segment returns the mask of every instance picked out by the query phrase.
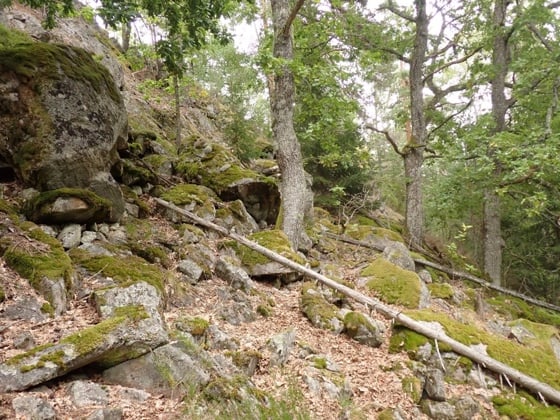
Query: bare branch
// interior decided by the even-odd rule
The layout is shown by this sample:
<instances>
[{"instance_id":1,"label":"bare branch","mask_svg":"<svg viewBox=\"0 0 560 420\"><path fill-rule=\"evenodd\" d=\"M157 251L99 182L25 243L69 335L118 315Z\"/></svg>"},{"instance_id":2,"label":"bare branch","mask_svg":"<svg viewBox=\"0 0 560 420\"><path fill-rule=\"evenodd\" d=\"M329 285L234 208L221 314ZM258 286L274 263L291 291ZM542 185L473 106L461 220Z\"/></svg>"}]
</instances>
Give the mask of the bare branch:
<instances>
[{"instance_id":1,"label":"bare branch","mask_svg":"<svg viewBox=\"0 0 560 420\"><path fill-rule=\"evenodd\" d=\"M415 19L410 15L401 10L394 4L392 0L389 0L388 2L384 4L379 7L379 10L388 10L392 12L394 14L411 23L415 23Z\"/></svg>"},{"instance_id":2,"label":"bare branch","mask_svg":"<svg viewBox=\"0 0 560 420\"><path fill-rule=\"evenodd\" d=\"M290 31L290 28L298 13L305 1L306 0L298 0L296 4L293 8L286 22L282 32L284 36L288 36Z\"/></svg>"},{"instance_id":3,"label":"bare branch","mask_svg":"<svg viewBox=\"0 0 560 420\"><path fill-rule=\"evenodd\" d=\"M553 49L549 42L544 38L533 23L530 23L527 25L529 29L536 37L542 44L548 52L552 53Z\"/></svg>"},{"instance_id":4,"label":"bare branch","mask_svg":"<svg viewBox=\"0 0 560 420\"><path fill-rule=\"evenodd\" d=\"M371 124L366 124L365 127L366 128L373 131L378 133L383 134L392 147L395 152L404 158L405 154L401 151L400 151L398 146L395 140L390 134L389 132L385 130L381 130Z\"/></svg>"},{"instance_id":5,"label":"bare branch","mask_svg":"<svg viewBox=\"0 0 560 420\"><path fill-rule=\"evenodd\" d=\"M450 67L454 65L460 64L466 61L482 50L482 47L478 47L473 50L464 56L454 60L449 61L443 64L432 71L425 76L425 81L437 73Z\"/></svg>"},{"instance_id":6,"label":"bare branch","mask_svg":"<svg viewBox=\"0 0 560 420\"><path fill-rule=\"evenodd\" d=\"M472 105L473 101L473 99L470 100L470 101L461 108L454 113L453 113L449 115L437 126L428 133L427 137L430 138L436 131L440 129L451 120L455 118L458 115L462 114L466 109Z\"/></svg>"}]
</instances>

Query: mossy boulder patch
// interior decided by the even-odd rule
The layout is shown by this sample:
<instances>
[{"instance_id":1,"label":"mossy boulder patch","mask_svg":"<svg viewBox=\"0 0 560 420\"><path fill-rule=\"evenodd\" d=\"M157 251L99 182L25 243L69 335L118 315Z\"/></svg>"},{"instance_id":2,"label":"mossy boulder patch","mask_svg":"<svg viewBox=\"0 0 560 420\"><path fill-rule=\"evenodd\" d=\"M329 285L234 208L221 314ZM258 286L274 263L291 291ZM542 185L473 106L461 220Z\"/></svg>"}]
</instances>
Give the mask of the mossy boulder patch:
<instances>
[{"instance_id":1,"label":"mossy boulder patch","mask_svg":"<svg viewBox=\"0 0 560 420\"><path fill-rule=\"evenodd\" d=\"M535 341L529 341L524 345L514 340L508 339L502 336L496 336L471 324L463 324L443 314L425 310L407 311L407 315L418 321L437 322L442 326L449 337L466 345L473 345L482 344L487 346L487 352L489 356L557 389L560 389L560 367L550 343L548 333L543 333L546 338L536 336ZM417 348L429 340L411 331L404 329L406 338L405 344L400 347L404 350L410 350L412 345ZM439 347L441 351L451 351L449 347L440 342Z\"/></svg>"},{"instance_id":2,"label":"mossy boulder patch","mask_svg":"<svg viewBox=\"0 0 560 420\"><path fill-rule=\"evenodd\" d=\"M187 210L206 220L213 221L216 215L216 209L215 205L219 200L216 194L210 189L204 186L193 184L180 184L163 192L161 198ZM180 216L175 212L170 210L166 210L166 216L173 221L181 221Z\"/></svg>"},{"instance_id":3,"label":"mossy boulder patch","mask_svg":"<svg viewBox=\"0 0 560 420\"><path fill-rule=\"evenodd\" d=\"M0 113L0 153L14 169L17 176L28 186L44 191L68 187L75 188L90 188L111 201L116 211L111 214L113 222L120 219L124 206L118 187L108 172L118 159L117 144L126 140L127 117L122 98L109 72L84 50L70 46L38 42L23 42L0 47L0 88L3 107Z\"/></svg>"},{"instance_id":4,"label":"mossy boulder patch","mask_svg":"<svg viewBox=\"0 0 560 420\"><path fill-rule=\"evenodd\" d=\"M345 331L346 334L355 340L371 347L379 347L383 342L383 332L384 328L379 324L362 313L351 311L346 314L343 319Z\"/></svg>"},{"instance_id":5,"label":"mossy boulder patch","mask_svg":"<svg viewBox=\"0 0 560 420\"><path fill-rule=\"evenodd\" d=\"M400 234L394 231L385 228L368 225L351 224L346 227L345 234L356 240L378 242L385 242L389 241L398 242L404 242L404 240Z\"/></svg>"},{"instance_id":6,"label":"mossy boulder patch","mask_svg":"<svg viewBox=\"0 0 560 420\"><path fill-rule=\"evenodd\" d=\"M71 223L89 223L102 222L108 220L112 207L112 203L108 200L99 196L93 192L88 190L72 188L64 188L40 193L25 203L24 210L29 219L38 223L62 224Z\"/></svg>"},{"instance_id":7,"label":"mossy boulder patch","mask_svg":"<svg viewBox=\"0 0 560 420\"><path fill-rule=\"evenodd\" d=\"M234 249L241 262L246 269L249 275L256 277L265 276L282 276L295 274L294 270L270 259L262 254L236 242L230 241L227 244ZM290 243L286 235L280 230L273 229L265 231L257 232L248 236L248 239L299 264L305 264L304 258L292 250Z\"/></svg>"},{"instance_id":8,"label":"mossy boulder patch","mask_svg":"<svg viewBox=\"0 0 560 420\"><path fill-rule=\"evenodd\" d=\"M66 310L66 295L73 285L74 271L71 261L59 241L45 233L36 224L29 222L25 222L19 226L13 226L2 233L0 240L0 252L7 265L23 277L29 280L30 284L44 296L54 308L56 313L60 314Z\"/></svg>"},{"instance_id":9,"label":"mossy boulder patch","mask_svg":"<svg viewBox=\"0 0 560 420\"><path fill-rule=\"evenodd\" d=\"M344 329L344 323L337 306L328 302L317 288L312 282L307 282L302 285L301 300L301 307L302 311L305 315L315 327L330 330L339 333Z\"/></svg>"},{"instance_id":10,"label":"mossy boulder patch","mask_svg":"<svg viewBox=\"0 0 560 420\"><path fill-rule=\"evenodd\" d=\"M93 273L98 273L111 278L121 287L125 287L135 283L143 281L155 287L159 292L163 294L167 271L151 264L139 257L133 255L120 257L118 256L93 255L84 250L76 248L70 251L70 256L73 262L78 265Z\"/></svg>"},{"instance_id":11,"label":"mossy boulder patch","mask_svg":"<svg viewBox=\"0 0 560 420\"><path fill-rule=\"evenodd\" d=\"M209 144L204 141L196 141L181 154L176 170L189 182L195 181L213 190L225 201L241 200L249 212L257 222L263 221L269 224L274 224L277 218L280 207L280 195L276 179L265 176L243 166L231 151L222 146L215 144Z\"/></svg>"},{"instance_id":12,"label":"mossy boulder patch","mask_svg":"<svg viewBox=\"0 0 560 420\"><path fill-rule=\"evenodd\" d=\"M376 294L384 301L391 304L398 304L410 308L418 308L421 300L421 281L417 274L411 271L405 270L382 258L378 258L361 271L360 275L369 279L365 285L370 291Z\"/></svg>"},{"instance_id":13,"label":"mossy boulder patch","mask_svg":"<svg viewBox=\"0 0 560 420\"><path fill-rule=\"evenodd\" d=\"M0 392L19 391L63 375L80 367L93 363L102 363L107 357L115 362L126 360L127 353L122 351L123 347L129 350L131 345L136 344L145 351L149 350L150 346L143 342L150 339L146 332L140 334L136 324L148 316L141 308L129 307L116 312L115 316L107 319L98 324L67 336L56 344L49 344L37 347L27 352L7 360L0 366ZM121 356L116 358L114 352L118 352Z\"/></svg>"}]
</instances>

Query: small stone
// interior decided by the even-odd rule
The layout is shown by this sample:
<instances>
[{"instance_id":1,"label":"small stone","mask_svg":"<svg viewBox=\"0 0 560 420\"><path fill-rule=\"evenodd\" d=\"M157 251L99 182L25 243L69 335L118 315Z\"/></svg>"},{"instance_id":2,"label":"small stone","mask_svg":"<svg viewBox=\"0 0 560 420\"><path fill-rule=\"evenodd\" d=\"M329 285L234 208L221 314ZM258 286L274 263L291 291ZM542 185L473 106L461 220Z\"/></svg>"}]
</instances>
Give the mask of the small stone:
<instances>
[{"instance_id":1,"label":"small stone","mask_svg":"<svg viewBox=\"0 0 560 420\"><path fill-rule=\"evenodd\" d=\"M93 231L84 231L82 234L81 238L81 242L82 244L91 243L96 240L98 239L98 233Z\"/></svg>"},{"instance_id":2,"label":"small stone","mask_svg":"<svg viewBox=\"0 0 560 420\"><path fill-rule=\"evenodd\" d=\"M426 372L425 376L425 380L424 389L429 398L436 401L446 401L445 384L444 375L442 371L438 369L434 368L429 368Z\"/></svg>"},{"instance_id":3,"label":"small stone","mask_svg":"<svg viewBox=\"0 0 560 420\"><path fill-rule=\"evenodd\" d=\"M81 237L81 226L78 224L70 224L65 226L57 237L62 244L65 249L71 249L76 247L80 245Z\"/></svg>"},{"instance_id":4,"label":"small stone","mask_svg":"<svg viewBox=\"0 0 560 420\"><path fill-rule=\"evenodd\" d=\"M201 278L202 278L203 270L200 266L191 260L185 259L180 261L177 267L178 271L185 275L187 280L190 284L194 284L198 283Z\"/></svg>"},{"instance_id":5,"label":"small stone","mask_svg":"<svg viewBox=\"0 0 560 420\"><path fill-rule=\"evenodd\" d=\"M80 381L73 381L68 387L68 392L73 403L77 407L83 407L93 405L99 405L104 406L109 403L109 397L107 392L98 384L88 381Z\"/></svg>"},{"instance_id":6,"label":"small stone","mask_svg":"<svg viewBox=\"0 0 560 420\"><path fill-rule=\"evenodd\" d=\"M34 396L29 396L17 396L12 402L12 406L15 411L17 419L18 418L37 420L48 420L56 418L56 413L51 404L41 398Z\"/></svg>"},{"instance_id":7,"label":"small stone","mask_svg":"<svg viewBox=\"0 0 560 420\"><path fill-rule=\"evenodd\" d=\"M422 269L417 273L421 280L426 284L431 284L433 281L432 277L429 271L425 269Z\"/></svg>"},{"instance_id":8,"label":"small stone","mask_svg":"<svg viewBox=\"0 0 560 420\"><path fill-rule=\"evenodd\" d=\"M35 346L35 341L33 336L30 332L26 331L24 331L24 332L20 334L14 339L13 343L15 348L27 350Z\"/></svg>"},{"instance_id":9,"label":"small stone","mask_svg":"<svg viewBox=\"0 0 560 420\"><path fill-rule=\"evenodd\" d=\"M270 361L271 365L276 366L282 366L287 360L292 350L296 335L295 330L290 330L283 333L274 335L270 338L268 342L268 346L271 351L271 356Z\"/></svg>"},{"instance_id":10,"label":"small stone","mask_svg":"<svg viewBox=\"0 0 560 420\"><path fill-rule=\"evenodd\" d=\"M123 417L123 412L122 408L102 408L96 410L87 417L86 420L121 420Z\"/></svg>"}]
</instances>

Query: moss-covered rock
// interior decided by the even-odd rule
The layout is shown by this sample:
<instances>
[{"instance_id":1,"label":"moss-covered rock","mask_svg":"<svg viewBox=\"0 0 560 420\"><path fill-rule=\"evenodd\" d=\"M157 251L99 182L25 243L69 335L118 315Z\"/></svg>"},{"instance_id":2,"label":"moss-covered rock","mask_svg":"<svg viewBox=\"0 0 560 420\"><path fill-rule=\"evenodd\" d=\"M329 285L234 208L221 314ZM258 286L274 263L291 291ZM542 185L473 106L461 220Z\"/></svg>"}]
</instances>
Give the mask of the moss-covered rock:
<instances>
[{"instance_id":1,"label":"moss-covered rock","mask_svg":"<svg viewBox=\"0 0 560 420\"><path fill-rule=\"evenodd\" d=\"M15 231L5 233L0 240L0 253L3 257L7 265L23 277L29 280L30 284L44 296L60 315L66 308L66 299L65 295L73 286L73 278L74 270L71 261L59 241L45 233L36 225L30 222L26 222L12 229Z\"/></svg>"},{"instance_id":2,"label":"moss-covered rock","mask_svg":"<svg viewBox=\"0 0 560 420\"><path fill-rule=\"evenodd\" d=\"M551 346L548 333L543 333L541 339L537 336L534 341L529 341L525 346L515 341L509 340L501 336L497 336L482 330L471 324L463 324L450 318L443 314L425 310L407 311L407 315L419 321L436 322L443 326L448 336L466 345L483 344L487 346L487 352L489 356L510 366L555 388L560 389L560 366L557 361ZM443 343L439 343L440 351L451 351L450 347ZM409 343L413 343L417 346L420 340L409 339ZM406 334L410 337L417 337L416 333Z\"/></svg>"},{"instance_id":3,"label":"moss-covered rock","mask_svg":"<svg viewBox=\"0 0 560 420\"><path fill-rule=\"evenodd\" d=\"M165 191L161 194L161 198L194 213L201 218L212 221L215 217L216 213L215 205L219 200L215 193L210 189L201 185L189 184L179 184ZM173 210L166 211L166 215L174 222L182 220Z\"/></svg>"},{"instance_id":4,"label":"moss-covered rock","mask_svg":"<svg viewBox=\"0 0 560 420\"><path fill-rule=\"evenodd\" d=\"M546 405L538 401L532 396L523 391L515 394L510 393L497 395L492 398L493 405L501 416L505 416L509 419L556 419L560 418L560 411L559 407Z\"/></svg>"},{"instance_id":5,"label":"moss-covered rock","mask_svg":"<svg viewBox=\"0 0 560 420\"><path fill-rule=\"evenodd\" d=\"M433 298L450 299L454 296L454 290L452 286L447 283L432 283L427 285L428 289L430 293Z\"/></svg>"},{"instance_id":6,"label":"moss-covered rock","mask_svg":"<svg viewBox=\"0 0 560 420\"><path fill-rule=\"evenodd\" d=\"M203 336L210 325L209 321L205 319L198 317L181 317L175 321L174 325L177 329L181 331L190 333L194 338Z\"/></svg>"},{"instance_id":7,"label":"moss-covered rock","mask_svg":"<svg viewBox=\"0 0 560 420\"><path fill-rule=\"evenodd\" d=\"M108 220L112 209L112 203L108 200L99 196L93 192L85 189L71 188L63 188L40 193L25 203L24 212L29 219L38 223L56 224L71 223L87 223L102 222Z\"/></svg>"},{"instance_id":8,"label":"moss-covered rock","mask_svg":"<svg viewBox=\"0 0 560 420\"><path fill-rule=\"evenodd\" d=\"M485 300L495 311L512 319L522 318L534 322L552 325L560 328L560 314L550 310L532 305L518 298L501 294L490 297Z\"/></svg>"},{"instance_id":9,"label":"moss-covered rock","mask_svg":"<svg viewBox=\"0 0 560 420\"><path fill-rule=\"evenodd\" d=\"M162 294L164 293L164 287L167 271L150 264L140 257L134 256L119 257L117 256L105 256L93 255L84 250L75 248L70 253L70 257L75 264L79 265L93 273L100 273L107 277L111 277L120 287L125 287L140 281L143 281L153 286Z\"/></svg>"},{"instance_id":10,"label":"moss-covered rock","mask_svg":"<svg viewBox=\"0 0 560 420\"><path fill-rule=\"evenodd\" d=\"M345 234L354 239L362 241L373 241L386 240L404 243L404 240L400 234L394 231L384 228L367 225L350 224L346 227Z\"/></svg>"},{"instance_id":11,"label":"moss-covered rock","mask_svg":"<svg viewBox=\"0 0 560 420\"><path fill-rule=\"evenodd\" d=\"M398 304L410 308L418 308L420 303L421 295L421 281L416 273L401 268L382 258L378 258L361 271L361 276L370 278L366 285L369 290L376 294L384 301L391 304Z\"/></svg>"},{"instance_id":12,"label":"moss-covered rock","mask_svg":"<svg viewBox=\"0 0 560 420\"><path fill-rule=\"evenodd\" d=\"M302 285L301 302L301 310L314 326L320 328L329 330L338 333L342 331L344 327L343 321L336 306L328 302L316 288L316 286L311 282L307 282Z\"/></svg>"},{"instance_id":13,"label":"moss-covered rock","mask_svg":"<svg viewBox=\"0 0 560 420\"><path fill-rule=\"evenodd\" d=\"M382 331L379 325L376 325L363 314L358 312L351 311L346 314L343 321L344 323L345 333L352 338L361 343L373 347L379 347L383 342L383 338Z\"/></svg>"},{"instance_id":14,"label":"moss-covered rock","mask_svg":"<svg viewBox=\"0 0 560 420\"><path fill-rule=\"evenodd\" d=\"M418 377L414 376L408 376L402 379L402 387L405 392L409 395L414 403L417 404L419 403L422 397L423 387L422 381Z\"/></svg>"}]
</instances>

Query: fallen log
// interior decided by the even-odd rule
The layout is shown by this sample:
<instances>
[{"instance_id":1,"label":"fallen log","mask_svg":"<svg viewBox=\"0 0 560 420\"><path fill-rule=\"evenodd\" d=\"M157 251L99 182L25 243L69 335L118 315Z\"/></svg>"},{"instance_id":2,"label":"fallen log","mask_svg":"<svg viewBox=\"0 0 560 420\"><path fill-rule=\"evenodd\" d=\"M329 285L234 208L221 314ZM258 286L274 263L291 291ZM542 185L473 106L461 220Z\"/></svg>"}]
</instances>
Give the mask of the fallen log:
<instances>
[{"instance_id":1,"label":"fallen log","mask_svg":"<svg viewBox=\"0 0 560 420\"><path fill-rule=\"evenodd\" d=\"M445 334L434 330L376 299L362 294L306 267L292 261L242 236L201 218L190 212L182 209L173 204L155 197L157 203L187 217L198 224L218 232L267 257L314 279L325 285L342 293L365 305L369 309L374 310L386 317L397 321L402 325L422 335L449 345L453 351L470 359L488 369L501 375L505 375L509 380L513 381L543 398L560 406L560 391L486 355L449 337Z\"/></svg>"},{"instance_id":2,"label":"fallen log","mask_svg":"<svg viewBox=\"0 0 560 420\"><path fill-rule=\"evenodd\" d=\"M452 269L442 265L423 259L413 258L416 263L433 268L458 278L462 278L473 282L483 286L484 287L511 296L516 297L534 305L555 311L560 313L560 306L556 305L536 299L515 291L499 286L492 284L485 280L468 273ZM357 240L343 236L334 234L327 232L325 236L344 242L382 252L384 251L384 245Z\"/></svg>"}]
</instances>

